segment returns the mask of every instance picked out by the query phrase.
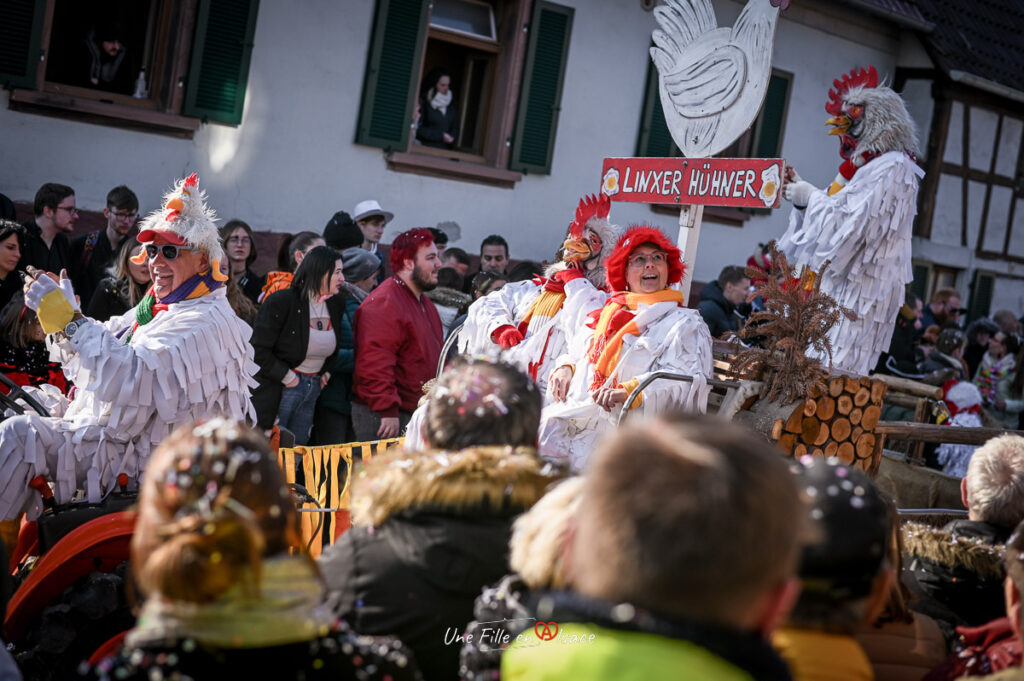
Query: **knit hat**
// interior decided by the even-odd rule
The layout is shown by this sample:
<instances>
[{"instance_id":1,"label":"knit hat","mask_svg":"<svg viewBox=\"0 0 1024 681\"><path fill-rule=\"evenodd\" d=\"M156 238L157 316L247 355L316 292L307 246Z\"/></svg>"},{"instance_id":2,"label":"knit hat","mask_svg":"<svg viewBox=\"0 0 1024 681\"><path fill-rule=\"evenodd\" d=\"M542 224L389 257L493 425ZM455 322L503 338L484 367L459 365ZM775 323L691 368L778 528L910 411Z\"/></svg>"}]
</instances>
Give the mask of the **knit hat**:
<instances>
[{"instance_id":1,"label":"knit hat","mask_svg":"<svg viewBox=\"0 0 1024 681\"><path fill-rule=\"evenodd\" d=\"M177 181L173 190L165 194L163 207L151 213L142 221L137 239L142 244L150 243L159 237L171 244L190 247L204 251L209 255L213 276L216 281L226 281L227 277L221 272L220 263L225 257L216 223L216 213L206 205L206 193L199 189L197 173L193 173L189 177ZM137 256L133 256L132 261L138 264L145 262L146 256L144 250Z\"/></svg>"},{"instance_id":2,"label":"knit hat","mask_svg":"<svg viewBox=\"0 0 1024 681\"><path fill-rule=\"evenodd\" d=\"M634 250L646 243L652 243L667 254L669 268L667 284L672 284L681 282L685 269L680 250L658 228L644 224L639 225L631 225L619 239L612 253L605 262L608 285L612 291L623 291L627 290L626 272L628 259Z\"/></svg>"},{"instance_id":3,"label":"knit hat","mask_svg":"<svg viewBox=\"0 0 1024 681\"><path fill-rule=\"evenodd\" d=\"M363 234L349 214L344 211L337 211L326 225L323 231L323 236L327 245L337 250L342 251L355 246L360 246L364 239Z\"/></svg>"},{"instance_id":4,"label":"knit hat","mask_svg":"<svg viewBox=\"0 0 1024 681\"><path fill-rule=\"evenodd\" d=\"M792 466L799 489L807 504L811 521L817 524L817 537L803 548L799 572L805 594L825 597L838 603L857 599L868 595L885 557L889 531L886 505L869 476L861 470L843 465L837 459L805 456Z\"/></svg>"},{"instance_id":5,"label":"knit hat","mask_svg":"<svg viewBox=\"0 0 1024 681\"><path fill-rule=\"evenodd\" d=\"M375 255L359 247L352 247L342 251L343 267L343 274L346 281L356 283L368 278L381 268L381 262Z\"/></svg>"}]
</instances>

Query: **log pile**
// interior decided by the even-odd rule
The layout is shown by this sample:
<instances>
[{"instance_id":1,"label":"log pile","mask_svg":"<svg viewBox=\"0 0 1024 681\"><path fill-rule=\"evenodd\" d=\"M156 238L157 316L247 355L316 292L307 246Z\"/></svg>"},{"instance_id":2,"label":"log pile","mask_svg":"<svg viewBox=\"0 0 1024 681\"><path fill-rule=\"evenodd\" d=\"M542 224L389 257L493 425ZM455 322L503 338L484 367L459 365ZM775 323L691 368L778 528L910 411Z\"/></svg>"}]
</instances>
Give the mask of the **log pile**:
<instances>
[{"instance_id":1,"label":"log pile","mask_svg":"<svg viewBox=\"0 0 1024 681\"><path fill-rule=\"evenodd\" d=\"M877 470L881 458L882 438L876 435L875 428L881 415L883 400L888 387L884 382L867 378L834 376L826 380L825 387L814 389L808 399L785 405L762 403L754 405L753 410L737 413L737 418L755 429L765 433L788 455L797 457L809 454L828 457L836 456L845 464L856 466L872 474Z\"/></svg>"}]
</instances>

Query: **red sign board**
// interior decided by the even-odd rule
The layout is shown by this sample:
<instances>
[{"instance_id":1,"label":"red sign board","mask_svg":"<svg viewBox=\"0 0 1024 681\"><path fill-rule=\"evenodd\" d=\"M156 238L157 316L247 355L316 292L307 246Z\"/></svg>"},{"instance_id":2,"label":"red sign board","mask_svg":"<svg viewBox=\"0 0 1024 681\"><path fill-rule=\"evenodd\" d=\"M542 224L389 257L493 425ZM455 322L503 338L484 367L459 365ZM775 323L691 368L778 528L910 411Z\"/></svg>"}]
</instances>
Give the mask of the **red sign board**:
<instances>
[{"instance_id":1,"label":"red sign board","mask_svg":"<svg viewBox=\"0 0 1024 681\"><path fill-rule=\"evenodd\" d=\"M784 161L779 159L720 158L606 158L603 165L601 191L615 201L669 204L696 204L737 207L768 208L778 207Z\"/></svg>"}]
</instances>

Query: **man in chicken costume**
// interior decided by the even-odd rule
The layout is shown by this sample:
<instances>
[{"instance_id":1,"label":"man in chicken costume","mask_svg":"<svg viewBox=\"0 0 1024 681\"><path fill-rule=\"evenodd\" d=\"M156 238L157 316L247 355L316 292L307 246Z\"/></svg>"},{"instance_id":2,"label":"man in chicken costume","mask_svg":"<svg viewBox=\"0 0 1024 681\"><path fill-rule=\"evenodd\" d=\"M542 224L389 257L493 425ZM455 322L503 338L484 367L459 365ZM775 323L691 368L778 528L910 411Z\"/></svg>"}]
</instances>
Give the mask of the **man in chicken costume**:
<instances>
[{"instance_id":1,"label":"man in chicken costume","mask_svg":"<svg viewBox=\"0 0 1024 681\"><path fill-rule=\"evenodd\" d=\"M831 261L820 289L857 314L855 320L842 317L830 332L833 368L866 376L889 345L896 315L905 298L904 286L912 280L911 241L919 182L924 173L916 164L917 148L914 125L899 95L890 88L878 85L878 75L873 66L866 70L856 69L836 82L825 110L833 116L826 122L833 127L829 134L840 135L840 155L844 158L834 182L827 190L816 189L787 167L787 181L782 194L794 204L788 229L777 244L792 263L818 269L827 260Z\"/></svg>"},{"instance_id":2,"label":"man in chicken costume","mask_svg":"<svg viewBox=\"0 0 1024 681\"><path fill-rule=\"evenodd\" d=\"M569 295L578 301L573 309L588 311L603 301L600 291L605 285L604 260L611 251L617 235L616 228L608 222L610 200L606 194L597 198L592 196L580 200L575 217L563 246L563 259L550 266L543 276L530 281L512 283L476 301L470 308L459 338L459 352L471 354L491 354L500 347L503 351L502 359L516 365L536 381L544 395L554 360L566 352L566 338L563 328L577 328L585 320L575 317L564 324L554 323L564 314L563 305ZM593 305L588 306L584 300L594 300Z\"/></svg>"},{"instance_id":3,"label":"man in chicken costume","mask_svg":"<svg viewBox=\"0 0 1024 681\"><path fill-rule=\"evenodd\" d=\"M5 521L5 542L10 541L11 522L22 512L37 514L39 497L28 482L40 474L54 484L57 503L69 501L76 489L84 489L90 501L97 502L122 472L137 481L152 450L181 424L216 415L251 423L255 416L249 394L256 368L249 339L252 329L237 317L227 301L220 265L224 258L212 210L208 209L194 173L165 196L164 207L144 219L138 239L146 246L139 259L148 261L153 286L137 307L102 324L81 314L69 278L32 270L26 286L26 305L35 311L49 336L51 355L63 364L64 373L78 388L73 401L51 401L52 418L29 413L0 422L0 468L6 473L0 487L0 520Z\"/></svg>"},{"instance_id":4,"label":"man in chicken costume","mask_svg":"<svg viewBox=\"0 0 1024 681\"><path fill-rule=\"evenodd\" d=\"M669 286L682 280L684 269L680 251L658 228L642 225L629 228L621 237L606 262L607 282L612 294L582 317L590 322L574 328L565 327L566 318L558 321L568 337L567 352L558 359L548 387L552 401L543 410L538 445L543 458L568 464L574 473L582 470L599 436L616 424L627 397L649 375L660 370L694 377L692 382L657 380L646 387L632 406L656 413L672 407L704 412L710 387L705 381L713 372L712 341L707 327L698 311L685 307L682 294ZM571 293L565 302L566 310L573 310L581 301Z\"/></svg>"}]
</instances>

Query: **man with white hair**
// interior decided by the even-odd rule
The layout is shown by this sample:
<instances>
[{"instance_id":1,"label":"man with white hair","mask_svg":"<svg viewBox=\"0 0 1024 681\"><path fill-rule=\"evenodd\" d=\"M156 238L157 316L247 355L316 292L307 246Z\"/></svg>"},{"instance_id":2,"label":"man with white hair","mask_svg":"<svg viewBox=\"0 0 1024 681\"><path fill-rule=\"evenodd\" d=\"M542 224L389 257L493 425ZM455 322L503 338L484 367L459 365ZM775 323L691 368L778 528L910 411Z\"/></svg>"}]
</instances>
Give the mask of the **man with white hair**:
<instances>
[{"instance_id":1,"label":"man with white hair","mask_svg":"<svg viewBox=\"0 0 1024 681\"><path fill-rule=\"evenodd\" d=\"M5 474L0 490L0 525L5 544L16 538L19 513L37 514L41 501L28 482L40 474L53 483L57 503L69 502L76 489L84 488L90 501L98 502L122 472L137 480L152 449L181 424L214 416L251 422L255 417L249 394L256 368L249 339L252 329L235 315L226 298L226 276L219 267L224 258L212 210L207 208L195 173L166 194L164 206L144 219L138 238L144 245L139 264L148 260L153 285L137 307L102 324L82 315L66 271L58 276L30 268L26 287L26 305L35 311L50 339L51 354L62 363L66 376L78 387L74 401L51 400L52 417L26 413L0 423L0 465Z\"/></svg>"},{"instance_id":2,"label":"man with white hair","mask_svg":"<svg viewBox=\"0 0 1024 681\"><path fill-rule=\"evenodd\" d=\"M941 529L926 525L909 523L904 526L904 544L907 555L904 579L921 597L910 606L949 625L981 625L1005 614L1001 561L1003 546L1018 523L1024 520L1024 438L1008 434L991 439L973 453L961 486L963 504L968 510L968 518L951 522Z\"/></svg>"}]
</instances>

